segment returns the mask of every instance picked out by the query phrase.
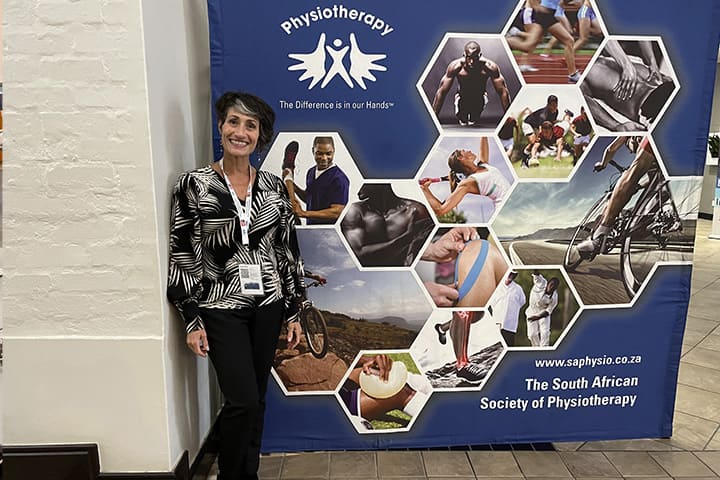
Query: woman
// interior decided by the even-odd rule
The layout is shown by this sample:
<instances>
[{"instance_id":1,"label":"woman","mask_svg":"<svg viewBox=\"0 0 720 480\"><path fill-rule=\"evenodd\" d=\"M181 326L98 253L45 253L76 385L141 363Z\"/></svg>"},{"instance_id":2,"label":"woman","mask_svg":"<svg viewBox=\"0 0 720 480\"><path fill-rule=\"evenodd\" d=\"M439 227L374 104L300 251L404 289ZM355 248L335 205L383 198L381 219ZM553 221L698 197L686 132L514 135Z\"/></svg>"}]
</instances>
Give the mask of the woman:
<instances>
[{"instance_id":1,"label":"woman","mask_svg":"<svg viewBox=\"0 0 720 480\"><path fill-rule=\"evenodd\" d=\"M561 22L554 16L557 8L566 5L566 0L527 0L525 5L532 8L532 23L540 27L533 27L529 32L527 25L528 38L524 40L520 40L514 37L507 37L508 43L513 50L520 50L527 53L531 53L541 41L543 32L547 31L554 37L564 45L564 57L567 65L568 77L568 83L577 83L580 78L580 72L576 69L575 60L575 56L573 48L574 40L572 36Z\"/></svg>"},{"instance_id":2,"label":"woman","mask_svg":"<svg viewBox=\"0 0 720 480\"><path fill-rule=\"evenodd\" d=\"M295 219L283 182L273 174L255 170L250 164L251 152L265 148L273 137L274 112L262 99L246 93L226 92L215 104L223 154L220 162L181 174L173 193L169 268L168 297L178 309L185 322L188 347L199 356L209 356L217 373L219 384L226 401L220 418L219 480L257 479L263 421L265 392L277 342L284 320L287 325L289 349L297 346L301 332L297 315L300 299L304 293L303 270L294 229Z\"/></svg>"},{"instance_id":3,"label":"woman","mask_svg":"<svg viewBox=\"0 0 720 480\"><path fill-rule=\"evenodd\" d=\"M537 5L539 0L526 0L524 6L519 11L513 24L515 26L517 34L508 36L507 40L512 49L521 51L522 55L518 60L519 66L521 72L537 72L539 69L531 65L528 56L542 40L543 30L542 26L534 22L534 14L533 7Z\"/></svg>"},{"instance_id":4,"label":"woman","mask_svg":"<svg viewBox=\"0 0 720 480\"><path fill-rule=\"evenodd\" d=\"M454 150L448 160L450 171L449 179L451 193L444 202L435 197L429 187L437 179L427 178L420 180L421 189L431 207L437 216L441 216L449 212L459 204L467 193L486 196L493 201L496 209L503 199L510 187L509 183L497 168L488 164L489 152L488 137L482 137L480 141L480 157L468 150ZM459 180L457 174L462 174L466 178Z\"/></svg>"},{"instance_id":5,"label":"woman","mask_svg":"<svg viewBox=\"0 0 720 480\"><path fill-rule=\"evenodd\" d=\"M576 53L588 40L590 35L602 35L602 30L597 16L590 1L591 0L584 0L582 7L579 10L577 15L578 21L578 25L579 37L576 41L573 48Z\"/></svg>"}]
</instances>

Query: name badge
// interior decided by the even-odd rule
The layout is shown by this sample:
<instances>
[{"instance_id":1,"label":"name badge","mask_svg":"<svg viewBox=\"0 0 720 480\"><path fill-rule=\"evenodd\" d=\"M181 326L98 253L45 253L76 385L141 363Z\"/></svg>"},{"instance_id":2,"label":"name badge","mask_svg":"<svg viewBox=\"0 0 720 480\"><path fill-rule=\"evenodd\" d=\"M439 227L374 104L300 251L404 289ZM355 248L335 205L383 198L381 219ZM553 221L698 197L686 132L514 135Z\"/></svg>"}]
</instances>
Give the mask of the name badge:
<instances>
[{"instance_id":1,"label":"name badge","mask_svg":"<svg viewBox=\"0 0 720 480\"><path fill-rule=\"evenodd\" d=\"M241 293L249 295L263 295L264 293L260 266L252 264L239 264L239 273L241 285Z\"/></svg>"}]
</instances>

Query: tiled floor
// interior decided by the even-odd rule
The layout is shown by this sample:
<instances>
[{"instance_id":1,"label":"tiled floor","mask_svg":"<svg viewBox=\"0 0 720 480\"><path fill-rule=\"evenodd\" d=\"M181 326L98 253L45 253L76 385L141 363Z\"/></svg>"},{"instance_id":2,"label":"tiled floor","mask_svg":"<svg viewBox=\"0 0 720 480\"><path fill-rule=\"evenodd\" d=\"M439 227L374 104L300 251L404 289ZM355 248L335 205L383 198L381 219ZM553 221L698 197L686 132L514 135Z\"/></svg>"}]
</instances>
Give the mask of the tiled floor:
<instances>
[{"instance_id":1,"label":"tiled floor","mask_svg":"<svg viewBox=\"0 0 720 480\"><path fill-rule=\"evenodd\" d=\"M352 479L356 480L377 479L414 480L429 479L494 479L525 478L536 480L555 478L597 479L630 478L637 480L666 478L699 479L720 479L720 314L720 240L709 240L711 221L701 220L698 226L690 306L683 344L672 439L661 439L560 443L554 444L556 451L421 451L331 452L292 454L272 454L261 459L260 479ZM212 456L207 456L194 480L216 480L217 464Z\"/></svg>"}]
</instances>

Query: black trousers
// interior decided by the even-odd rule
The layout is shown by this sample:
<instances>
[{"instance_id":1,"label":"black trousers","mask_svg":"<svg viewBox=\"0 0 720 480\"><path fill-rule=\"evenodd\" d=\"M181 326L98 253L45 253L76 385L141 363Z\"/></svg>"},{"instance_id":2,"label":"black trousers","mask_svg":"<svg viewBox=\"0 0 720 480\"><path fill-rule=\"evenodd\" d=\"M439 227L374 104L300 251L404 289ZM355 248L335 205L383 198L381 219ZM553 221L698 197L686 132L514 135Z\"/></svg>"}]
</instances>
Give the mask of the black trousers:
<instances>
[{"instance_id":1,"label":"black trousers","mask_svg":"<svg viewBox=\"0 0 720 480\"><path fill-rule=\"evenodd\" d=\"M515 345L515 339L516 333L514 332L508 331L510 330L501 329L501 334L505 341L508 347L511 347Z\"/></svg>"},{"instance_id":2,"label":"black trousers","mask_svg":"<svg viewBox=\"0 0 720 480\"><path fill-rule=\"evenodd\" d=\"M208 338L209 356L217 374L220 388L226 399L219 420L219 480L257 479L265 405L264 399L278 339L283 321L283 301L279 301L254 309L202 309L202 316Z\"/></svg>"}]
</instances>

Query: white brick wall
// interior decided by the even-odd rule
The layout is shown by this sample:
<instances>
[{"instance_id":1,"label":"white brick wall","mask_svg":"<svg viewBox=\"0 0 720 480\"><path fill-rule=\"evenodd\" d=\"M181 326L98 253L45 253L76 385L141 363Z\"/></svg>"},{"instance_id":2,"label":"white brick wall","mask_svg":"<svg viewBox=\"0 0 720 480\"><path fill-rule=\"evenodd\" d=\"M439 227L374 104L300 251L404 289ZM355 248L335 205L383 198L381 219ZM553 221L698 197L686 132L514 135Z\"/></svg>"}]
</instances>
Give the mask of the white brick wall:
<instances>
[{"instance_id":1,"label":"white brick wall","mask_svg":"<svg viewBox=\"0 0 720 480\"><path fill-rule=\"evenodd\" d=\"M164 297L164 277L158 255L157 212L149 124L141 2L137 0L7 0L3 2L4 66L4 248L3 311L7 355L4 384L5 444L98 442L101 452L101 470L106 472L169 471L177 459L169 454L166 375L164 365L166 307ZM38 358L50 351L53 358Z\"/></svg>"},{"instance_id":2,"label":"white brick wall","mask_svg":"<svg viewBox=\"0 0 720 480\"><path fill-rule=\"evenodd\" d=\"M115 329L118 336L161 335L159 308L161 280L158 276L152 170L149 139L142 35L139 2L51 1L26 2L13 0L5 3L6 168L5 214L6 278L9 285L5 295L6 328L9 337L18 334L55 335L68 333L66 325L47 320L58 315L81 319L72 330L86 335ZM15 274L50 275L53 279L44 298L36 298L12 286ZM129 313L158 312L155 324L139 325L127 321ZM50 311L54 301L64 311ZM17 333L14 328L21 317L23 326ZM137 286L129 285L128 277L139 282ZM98 270L97 258L102 258L102 270ZM94 319L88 312L103 313Z\"/></svg>"}]
</instances>

